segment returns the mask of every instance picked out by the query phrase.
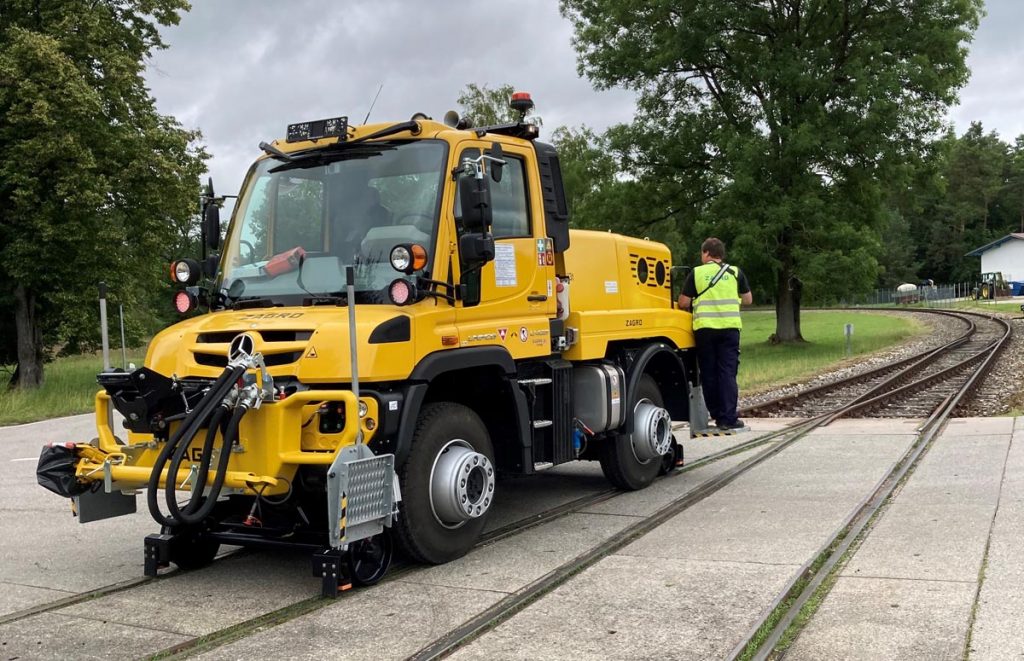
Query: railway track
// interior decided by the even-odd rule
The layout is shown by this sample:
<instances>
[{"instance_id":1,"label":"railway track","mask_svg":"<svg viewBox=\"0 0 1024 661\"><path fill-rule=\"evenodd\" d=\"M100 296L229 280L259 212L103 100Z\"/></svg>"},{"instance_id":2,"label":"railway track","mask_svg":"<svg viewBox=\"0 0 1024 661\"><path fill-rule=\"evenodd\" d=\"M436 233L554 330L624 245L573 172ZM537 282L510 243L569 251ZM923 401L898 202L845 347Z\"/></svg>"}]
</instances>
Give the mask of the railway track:
<instances>
[{"instance_id":1,"label":"railway track","mask_svg":"<svg viewBox=\"0 0 1024 661\"><path fill-rule=\"evenodd\" d=\"M974 387L1010 334L1008 323L996 321L988 328L989 318L978 315L979 320L965 321L965 333L949 344L887 367L871 377L860 376L860 392L843 395L851 400L829 410L826 397L819 413L782 429L701 458L663 479L669 479L739 453L754 453L742 462L691 488L648 517L632 525L500 601L447 634L422 647L411 659L439 659L505 620L585 569L728 485L737 478L817 429L839 418L882 410L889 402L906 400L925 390L938 391L941 382L940 403L932 409L918 439L891 474L808 563L774 605L769 616L735 649L734 657L743 658L761 654L762 645L750 646L764 637L756 632L772 631L767 651L790 624L805 602L842 556L896 486L905 479L944 423ZM316 597L312 597L169 647L147 658L159 659L185 658L217 648L261 630L287 622L337 602ZM610 489L578 498L486 533L479 545L493 544L622 494ZM156 582L171 581L178 571L153 579L133 579L0 617L0 625L56 611L69 606ZM407 577L418 570L413 566L399 566L385 581ZM999 335L999 322L1005 330Z\"/></svg>"},{"instance_id":2,"label":"railway track","mask_svg":"<svg viewBox=\"0 0 1024 661\"><path fill-rule=\"evenodd\" d=\"M733 651L731 658L768 658L778 641L793 623L803 607L853 543L866 529L886 500L909 475L919 459L963 399L967 397L1010 337L1010 327L1007 322L982 315L971 315L994 323L979 335L977 322L971 318L966 332L951 343L906 362L904 369L875 383L848 402L755 440L766 447L739 464L683 494L648 517L632 525L517 592L505 598L454 630L425 646L409 658L415 661L442 658L513 616L529 604L554 590L580 572L627 545L720 490L753 468L804 438L812 431L843 417L902 401L938 383L953 381L950 393L938 392L939 403L931 410L914 443L873 492L807 562L777 597L766 615L746 635Z\"/></svg>"},{"instance_id":3,"label":"railway track","mask_svg":"<svg viewBox=\"0 0 1024 661\"><path fill-rule=\"evenodd\" d=\"M985 351L1008 332L1009 325L1003 320L976 313L927 310L918 312L955 318L963 322L964 332L953 340L939 347L922 351L900 361L741 409L741 417L813 417L854 404L873 400L870 404L849 411L846 417L926 417L944 397L955 391L959 382L967 378L972 364L978 361ZM880 397L887 392L893 392L890 396Z\"/></svg>"}]
</instances>

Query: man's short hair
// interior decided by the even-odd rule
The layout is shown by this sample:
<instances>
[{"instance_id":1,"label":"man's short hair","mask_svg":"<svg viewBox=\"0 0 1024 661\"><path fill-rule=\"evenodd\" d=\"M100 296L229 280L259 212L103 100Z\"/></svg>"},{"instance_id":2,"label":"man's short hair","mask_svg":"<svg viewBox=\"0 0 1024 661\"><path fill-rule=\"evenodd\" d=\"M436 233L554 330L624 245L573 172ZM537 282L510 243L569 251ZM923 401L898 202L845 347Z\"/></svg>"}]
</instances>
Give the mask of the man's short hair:
<instances>
[{"instance_id":1,"label":"man's short hair","mask_svg":"<svg viewBox=\"0 0 1024 661\"><path fill-rule=\"evenodd\" d=\"M711 237L704 241L701 246L701 251L707 253L711 258L724 259L725 255L725 246L723 242L717 238Z\"/></svg>"}]
</instances>

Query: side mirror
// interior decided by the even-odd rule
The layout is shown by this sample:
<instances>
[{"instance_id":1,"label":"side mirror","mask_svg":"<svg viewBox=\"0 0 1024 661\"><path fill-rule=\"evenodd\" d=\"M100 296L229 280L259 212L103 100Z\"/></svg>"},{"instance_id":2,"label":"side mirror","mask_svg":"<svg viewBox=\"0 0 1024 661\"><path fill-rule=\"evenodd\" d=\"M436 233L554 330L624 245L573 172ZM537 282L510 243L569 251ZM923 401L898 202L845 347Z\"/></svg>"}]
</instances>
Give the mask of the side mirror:
<instances>
[{"instance_id":1,"label":"side mirror","mask_svg":"<svg viewBox=\"0 0 1024 661\"><path fill-rule=\"evenodd\" d=\"M460 259L464 270L478 266L494 260L495 256L495 247L493 237L489 235L473 234L463 234L459 240L459 247Z\"/></svg>"},{"instance_id":2,"label":"side mirror","mask_svg":"<svg viewBox=\"0 0 1024 661\"><path fill-rule=\"evenodd\" d=\"M211 250L217 250L220 245L220 223L219 208L215 202L209 201L205 207L203 213L203 229L206 240L206 246Z\"/></svg>"},{"instance_id":3,"label":"side mirror","mask_svg":"<svg viewBox=\"0 0 1024 661\"><path fill-rule=\"evenodd\" d=\"M212 279L216 276L219 259L219 255L214 254L207 257L202 264L203 273L207 277Z\"/></svg>"},{"instance_id":4,"label":"side mirror","mask_svg":"<svg viewBox=\"0 0 1024 661\"><path fill-rule=\"evenodd\" d=\"M473 175L463 175L460 182L459 190L461 209L461 218L464 229L468 232L483 232L492 225L492 212L489 186L486 178L478 178Z\"/></svg>"},{"instance_id":5,"label":"side mirror","mask_svg":"<svg viewBox=\"0 0 1024 661\"><path fill-rule=\"evenodd\" d=\"M501 181L502 177L504 162L504 154L499 142L492 143L490 156L493 160L489 159L489 166L491 178L497 183Z\"/></svg>"}]
</instances>

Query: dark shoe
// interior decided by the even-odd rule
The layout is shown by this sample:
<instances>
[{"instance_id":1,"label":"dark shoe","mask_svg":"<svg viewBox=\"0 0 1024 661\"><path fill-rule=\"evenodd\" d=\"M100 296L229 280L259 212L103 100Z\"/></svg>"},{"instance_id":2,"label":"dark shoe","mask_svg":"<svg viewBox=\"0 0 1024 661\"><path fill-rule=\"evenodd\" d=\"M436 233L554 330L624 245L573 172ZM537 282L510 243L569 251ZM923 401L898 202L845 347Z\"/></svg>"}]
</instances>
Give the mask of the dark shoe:
<instances>
[{"instance_id":1,"label":"dark shoe","mask_svg":"<svg viewBox=\"0 0 1024 661\"><path fill-rule=\"evenodd\" d=\"M726 431L738 431L747 430L748 428L743 421L738 419L732 423L720 423L716 426L721 430Z\"/></svg>"}]
</instances>

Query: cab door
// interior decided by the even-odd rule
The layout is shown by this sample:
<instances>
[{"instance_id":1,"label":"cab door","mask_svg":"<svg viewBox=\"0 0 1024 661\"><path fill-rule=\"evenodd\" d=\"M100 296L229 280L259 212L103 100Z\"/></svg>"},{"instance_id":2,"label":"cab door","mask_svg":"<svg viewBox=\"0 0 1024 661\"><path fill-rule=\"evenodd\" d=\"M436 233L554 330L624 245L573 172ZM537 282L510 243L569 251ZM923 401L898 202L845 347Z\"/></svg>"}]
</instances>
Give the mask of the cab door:
<instances>
[{"instance_id":1,"label":"cab door","mask_svg":"<svg viewBox=\"0 0 1024 661\"><path fill-rule=\"evenodd\" d=\"M462 274L462 282L479 279L470 286L479 286L480 302L472 306L460 305L455 315L462 346L502 345L516 358L550 355L550 319L555 316L556 303L554 293L555 278L553 245L544 231L540 184L533 154L528 149L502 144L504 164L499 183L490 176L491 164L486 163L493 216L492 232L495 246L495 259L474 273ZM474 159L489 150L491 142L464 142L458 154L458 162L467 157Z\"/></svg>"}]
</instances>

